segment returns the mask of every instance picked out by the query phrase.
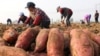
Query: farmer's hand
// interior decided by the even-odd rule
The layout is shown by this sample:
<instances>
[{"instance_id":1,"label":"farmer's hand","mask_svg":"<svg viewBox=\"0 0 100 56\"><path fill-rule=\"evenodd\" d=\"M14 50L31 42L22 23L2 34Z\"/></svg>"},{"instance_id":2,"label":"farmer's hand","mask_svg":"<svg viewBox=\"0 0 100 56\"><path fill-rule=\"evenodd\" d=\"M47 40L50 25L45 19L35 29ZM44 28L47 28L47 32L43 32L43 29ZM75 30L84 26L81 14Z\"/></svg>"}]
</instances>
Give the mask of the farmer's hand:
<instances>
[{"instance_id":1,"label":"farmer's hand","mask_svg":"<svg viewBox=\"0 0 100 56\"><path fill-rule=\"evenodd\" d=\"M34 27L36 25L32 24L31 27Z\"/></svg>"}]
</instances>

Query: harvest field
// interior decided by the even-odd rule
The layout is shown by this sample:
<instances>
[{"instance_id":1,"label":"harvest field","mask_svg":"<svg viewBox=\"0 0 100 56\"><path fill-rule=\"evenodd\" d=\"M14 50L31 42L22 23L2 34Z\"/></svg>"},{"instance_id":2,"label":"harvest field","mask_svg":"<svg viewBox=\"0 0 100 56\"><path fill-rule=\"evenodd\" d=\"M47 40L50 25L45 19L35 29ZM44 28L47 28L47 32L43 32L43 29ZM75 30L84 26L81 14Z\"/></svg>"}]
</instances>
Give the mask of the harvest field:
<instances>
[{"instance_id":1,"label":"harvest field","mask_svg":"<svg viewBox=\"0 0 100 56\"><path fill-rule=\"evenodd\" d=\"M100 27L100 23L91 23L90 26L88 26L85 24L76 23L72 23L72 26L71 27L67 27L63 24L58 23L50 25L50 29L42 29L39 27L38 26L30 28L31 27L26 27L22 25L15 25L17 24L10 25L8 26L4 24L0 24L0 38L1 36L0 41L0 56L11 56L9 55L16 56L92 56L90 55L95 56L99 56L100 54ZM53 50L55 51L52 51ZM14 53L15 52L17 53ZM17 54L19 55L16 55Z\"/></svg>"}]
</instances>

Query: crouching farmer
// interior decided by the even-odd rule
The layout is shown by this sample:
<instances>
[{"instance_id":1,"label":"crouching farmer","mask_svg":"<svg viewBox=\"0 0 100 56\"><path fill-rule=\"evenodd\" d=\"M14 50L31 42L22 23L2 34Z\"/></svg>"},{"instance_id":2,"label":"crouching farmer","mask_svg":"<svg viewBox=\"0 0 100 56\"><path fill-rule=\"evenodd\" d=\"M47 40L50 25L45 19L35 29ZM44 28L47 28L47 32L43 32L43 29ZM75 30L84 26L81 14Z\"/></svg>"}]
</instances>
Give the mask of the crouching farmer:
<instances>
[{"instance_id":1,"label":"crouching farmer","mask_svg":"<svg viewBox=\"0 0 100 56\"><path fill-rule=\"evenodd\" d=\"M33 22L31 26L33 27L36 26L39 26L43 28L49 28L50 23L50 19L46 14L44 11L39 8L36 8L34 3L32 2L28 2L27 5L26 9L27 7L30 13L30 16L25 22L26 25L32 18Z\"/></svg>"}]
</instances>

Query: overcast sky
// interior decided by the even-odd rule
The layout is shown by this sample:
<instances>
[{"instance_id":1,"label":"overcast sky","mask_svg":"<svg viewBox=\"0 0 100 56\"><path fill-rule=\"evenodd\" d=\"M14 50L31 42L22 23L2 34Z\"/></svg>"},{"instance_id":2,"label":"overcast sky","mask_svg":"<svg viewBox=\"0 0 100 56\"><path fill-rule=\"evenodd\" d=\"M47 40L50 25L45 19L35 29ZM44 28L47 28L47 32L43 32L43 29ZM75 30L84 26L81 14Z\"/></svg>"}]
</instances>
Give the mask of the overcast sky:
<instances>
[{"instance_id":1,"label":"overcast sky","mask_svg":"<svg viewBox=\"0 0 100 56\"><path fill-rule=\"evenodd\" d=\"M100 13L100 0L0 0L0 22L2 23L6 23L7 18L11 18L14 22L14 20L18 20L20 13L23 12L25 13L25 15L29 16L29 13L27 9L25 9L27 2L30 2L31 1L35 3L36 5L36 7L38 7L45 11L48 16L52 19L53 19L53 21L61 20L60 19L60 13L57 13L56 9L58 6L71 8L72 9L74 14L73 13L72 19L73 17L74 21L79 21L79 20L84 18L85 14L92 14L92 21L95 21L93 20L94 18L93 17L96 9L98 9Z\"/></svg>"}]
</instances>

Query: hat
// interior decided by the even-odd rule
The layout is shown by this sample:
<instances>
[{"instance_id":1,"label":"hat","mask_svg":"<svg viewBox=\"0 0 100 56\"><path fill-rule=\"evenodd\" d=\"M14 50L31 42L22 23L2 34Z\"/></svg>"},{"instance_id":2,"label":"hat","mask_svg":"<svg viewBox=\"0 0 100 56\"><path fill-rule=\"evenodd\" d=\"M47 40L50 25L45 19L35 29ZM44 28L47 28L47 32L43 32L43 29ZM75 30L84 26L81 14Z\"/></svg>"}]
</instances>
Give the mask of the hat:
<instances>
[{"instance_id":1,"label":"hat","mask_svg":"<svg viewBox=\"0 0 100 56\"><path fill-rule=\"evenodd\" d=\"M20 16L24 16L24 13L22 12L21 11Z\"/></svg>"},{"instance_id":2,"label":"hat","mask_svg":"<svg viewBox=\"0 0 100 56\"><path fill-rule=\"evenodd\" d=\"M33 7L34 8L35 7L35 3L31 2L28 2L26 7L25 8Z\"/></svg>"}]
</instances>

